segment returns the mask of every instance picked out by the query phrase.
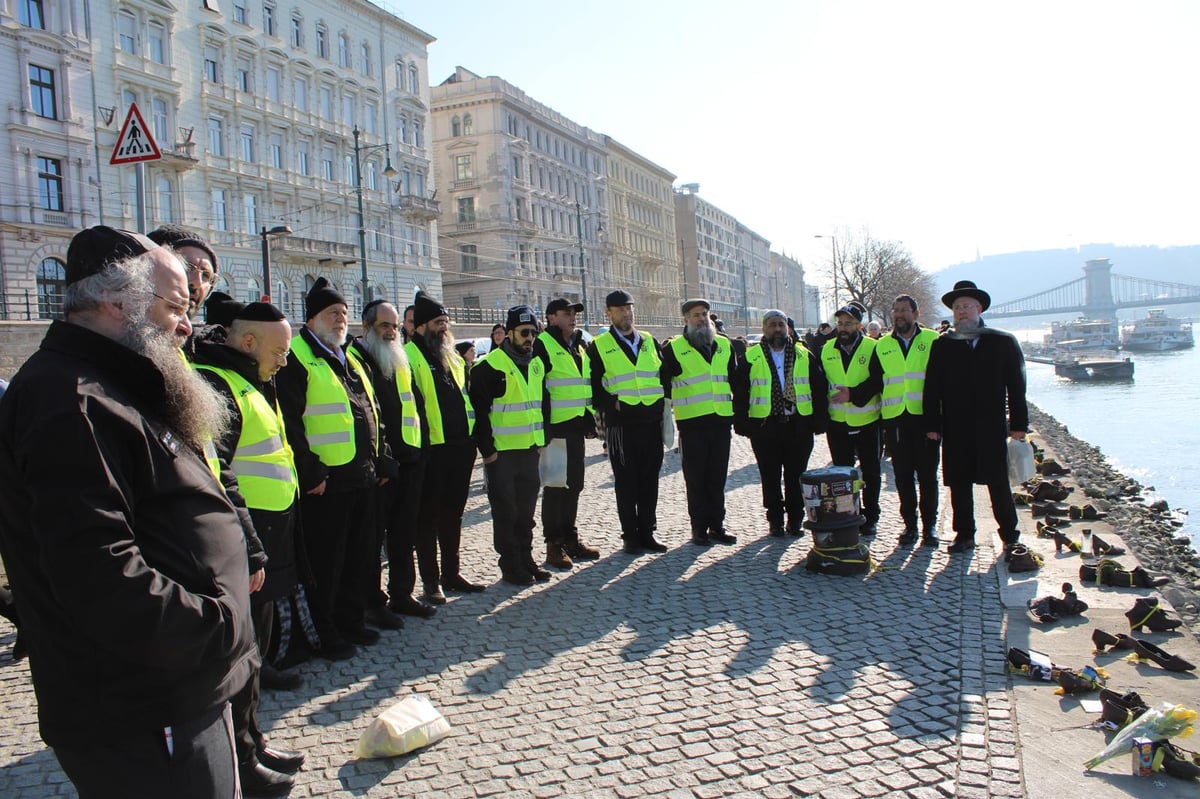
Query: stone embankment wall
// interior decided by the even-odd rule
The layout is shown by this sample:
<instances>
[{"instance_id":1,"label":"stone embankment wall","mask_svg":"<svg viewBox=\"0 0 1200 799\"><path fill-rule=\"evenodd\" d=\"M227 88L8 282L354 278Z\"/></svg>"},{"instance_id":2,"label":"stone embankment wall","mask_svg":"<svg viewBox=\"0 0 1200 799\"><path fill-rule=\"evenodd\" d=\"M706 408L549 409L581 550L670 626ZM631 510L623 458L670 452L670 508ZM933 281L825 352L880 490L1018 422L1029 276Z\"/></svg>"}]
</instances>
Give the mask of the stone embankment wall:
<instances>
[{"instance_id":1,"label":"stone embankment wall","mask_svg":"<svg viewBox=\"0 0 1200 799\"><path fill-rule=\"evenodd\" d=\"M0 378L9 379L38 347L49 325L49 321L0 321Z\"/></svg>"},{"instance_id":2,"label":"stone embankment wall","mask_svg":"<svg viewBox=\"0 0 1200 799\"><path fill-rule=\"evenodd\" d=\"M1041 437L1055 453L1061 463L1069 468L1090 503L1108 513L1107 521L1120 536L1144 568L1153 573L1171 577L1171 583L1159 589L1194 631L1200 627L1200 558L1188 537L1178 531L1183 524L1177 511L1172 511L1164 500L1147 503L1142 494L1145 488L1137 481L1111 467L1100 449L1071 435L1066 427L1032 404L1030 414L1035 440ZM1083 500L1070 500L1083 505Z\"/></svg>"}]
</instances>

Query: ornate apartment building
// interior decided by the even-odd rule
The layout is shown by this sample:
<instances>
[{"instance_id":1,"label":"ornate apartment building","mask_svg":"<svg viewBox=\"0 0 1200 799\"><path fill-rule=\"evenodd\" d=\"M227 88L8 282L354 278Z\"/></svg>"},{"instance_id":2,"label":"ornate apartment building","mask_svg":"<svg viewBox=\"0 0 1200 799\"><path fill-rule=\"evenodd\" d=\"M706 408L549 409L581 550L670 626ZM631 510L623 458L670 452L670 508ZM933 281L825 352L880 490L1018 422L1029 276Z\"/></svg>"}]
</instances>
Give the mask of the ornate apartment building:
<instances>
[{"instance_id":1,"label":"ornate apartment building","mask_svg":"<svg viewBox=\"0 0 1200 799\"><path fill-rule=\"evenodd\" d=\"M439 243L446 305L480 310L480 319L493 319L498 311L524 302L540 310L555 296L581 301L585 279L588 285L588 310L596 317L595 295L611 283L612 265L603 241L604 231L610 228L604 137L527 96L522 90L497 77L482 77L459 66L454 74L431 90L436 169L443 176Z\"/></svg>"},{"instance_id":2,"label":"ornate apartment building","mask_svg":"<svg viewBox=\"0 0 1200 799\"><path fill-rule=\"evenodd\" d=\"M798 328L815 327L818 323L819 312L810 307L811 297L807 296L806 289L816 287L806 287L804 269L800 262L786 255L773 252L770 255L770 284L767 291L770 306L782 310L794 319Z\"/></svg>"},{"instance_id":3,"label":"ornate apartment building","mask_svg":"<svg viewBox=\"0 0 1200 799\"><path fill-rule=\"evenodd\" d=\"M220 261L219 288L245 301L267 294L293 317L303 313L302 296L318 275L327 276L360 309L364 257L370 294L407 301L418 287L442 290L436 245L438 208L430 129L427 51L431 35L364 0L297 3L291 0L199 0L181 7L143 0L0 0L0 56L19 79L7 87L9 116L0 138L11 155L0 168L8 192L0 210L0 311L9 318L51 316L61 295L66 246L76 229L100 223L133 229L138 226L138 167L108 165L110 156L130 104L136 103L164 156L144 167L145 226L176 222L196 229L212 243ZM271 285L264 285L263 241L270 246Z\"/></svg>"},{"instance_id":4,"label":"ornate apartment building","mask_svg":"<svg viewBox=\"0 0 1200 799\"><path fill-rule=\"evenodd\" d=\"M638 317L643 320L662 319L673 323L679 316L679 301L682 295L676 237L673 183L675 175L606 135L605 146L608 157L608 182L611 228L606 238L612 263L611 285L629 290L636 300ZM590 306L602 314L604 294L598 294Z\"/></svg>"}]
</instances>

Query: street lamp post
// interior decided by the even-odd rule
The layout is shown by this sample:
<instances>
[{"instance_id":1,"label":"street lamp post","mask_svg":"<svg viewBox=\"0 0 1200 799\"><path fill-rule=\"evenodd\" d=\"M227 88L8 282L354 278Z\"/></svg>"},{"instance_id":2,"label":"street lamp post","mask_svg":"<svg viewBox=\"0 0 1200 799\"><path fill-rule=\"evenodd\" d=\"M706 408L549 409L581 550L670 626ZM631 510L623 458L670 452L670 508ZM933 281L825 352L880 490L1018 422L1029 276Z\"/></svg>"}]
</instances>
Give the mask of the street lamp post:
<instances>
[{"instance_id":1,"label":"street lamp post","mask_svg":"<svg viewBox=\"0 0 1200 799\"><path fill-rule=\"evenodd\" d=\"M293 229L286 224L275 226L269 229L264 226L261 228L262 274L264 283L263 294L265 301L271 302L270 249L269 239L281 235L292 235Z\"/></svg>"},{"instance_id":2,"label":"street lamp post","mask_svg":"<svg viewBox=\"0 0 1200 799\"><path fill-rule=\"evenodd\" d=\"M587 285L587 269L585 258L583 239L582 220L585 216L601 215L601 211L590 212L586 214L582 211L581 202L575 202L577 229L577 237L580 261L581 289L581 303L583 307L583 322L581 326L586 329L589 317L589 309ZM604 230L602 221L597 228L597 234Z\"/></svg>"},{"instance_id":3,"label":"street lamp post","mask_svg":"<svg viewBox=\"0 0 1200 799\"><path fill-rule=\"evenodd\" d=\"M362 308L371 301L371 297L366 250L366 233L361 164L361 155L382 149L386 152L387 156L383 173L385 177L390 178L397 174L390 162L390 143L365 147L360 146L361 132L357 125L353 128L354 150L355 184L359 222L358 231L362 294Z\"/></svg>"}]
</instances>

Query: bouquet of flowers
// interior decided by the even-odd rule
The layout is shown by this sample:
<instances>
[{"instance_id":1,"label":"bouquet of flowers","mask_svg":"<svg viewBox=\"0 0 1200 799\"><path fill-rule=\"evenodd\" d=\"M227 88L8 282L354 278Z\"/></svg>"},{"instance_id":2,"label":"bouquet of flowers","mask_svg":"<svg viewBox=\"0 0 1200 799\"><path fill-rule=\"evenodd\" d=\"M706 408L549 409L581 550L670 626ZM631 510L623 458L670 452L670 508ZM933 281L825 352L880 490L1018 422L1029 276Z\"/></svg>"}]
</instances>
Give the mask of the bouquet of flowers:
<instances>
[{"instance_id":1,"label":"bouquet of flowers","mask_svg":"<svg viewBox=\"0 0 1200 799\"><path fill-rule=\"evenodd\" d=\"M1143 737L1156 741L1163 741L1173 737L1189 737L1193 732L1198 713L1181 705L1163 703L1147 711L1118 732L1104 749L1085 763L1085 768L1089 770L1112 758L1129 752L1132 739Z\"/></svg>"}]
</instances>

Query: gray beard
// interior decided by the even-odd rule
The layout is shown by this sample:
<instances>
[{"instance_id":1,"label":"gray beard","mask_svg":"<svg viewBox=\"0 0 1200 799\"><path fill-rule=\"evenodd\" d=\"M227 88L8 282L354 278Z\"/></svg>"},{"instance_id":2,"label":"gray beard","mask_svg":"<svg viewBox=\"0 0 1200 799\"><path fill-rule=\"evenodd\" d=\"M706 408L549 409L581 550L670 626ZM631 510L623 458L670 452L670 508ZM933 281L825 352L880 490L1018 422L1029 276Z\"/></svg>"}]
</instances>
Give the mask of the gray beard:
<instances>
[{"instance_id":1,"label":"gray beard","mask_svg":"<svg viewBox=\"0 0 1200 799\"><path fill-rule=\"evenodd\" d=\"M780 334L769 339L769 346L775 350L783 350L789 342L789 338L786 335Z\"/></svg>"},{"instance_id":2,"label":"gray beard","mask_svg":"<svg viewBox=\"0 0 1200 799\"><path fill-rule=\"evenodd\" d=\"M346 342L346 334L344 333L339 336L330 331L326 332L325 331L319 332L314 330L313 332L322 343L332 351L340 350Z\"/></svg>"},{"instance_id":3,"label":"gray beard","mask_svg":"<svg viewBox=\"0 0 1200 799\"><path fill-rule=\"evenodd\" d=\"M125 319L124 329L117 342L150 360L162 375L165 382L167 419L168 425L196 450L203 451L206 444L223 437L230 428L233 413L224 398L182 358L178 343L173 332L165 332L149 322L144 312Z\"/></svg>"},{"instance_id":4,"label":"gray beard","mask_svg":"<svg viewBox=\"0 0 1200 799\"><path fill-rule=\"evenodd\" d=\"M455 358L459 357L454 347L455 341L452 333L448 330L441 336L434 332L427 330L424 335L424 339L429 356L437 361L443 370L448 372Z\"/></svg>"},{"instance_id":5,"label":"gray beard","mask_svg":"<svg viewBox=\"0 0 1200 799\"><path fill-rule=\"evenodd\" d=\"M409 369L409 362L403 347L398 340L387 341L377 334L373 329L368 329L363 338L363 343L367 351L375 362L384 378L388 380L392 379L397 370L405 371Z\"/></svg>"},{"instance_id":6,"label":"gray beard","mask_svg":"<svg viewBox=\"0 0 1200 799\"><path fill-rule=\"evenodd\" d=\"M694 346L706 349L711 347L715 339L715 329L710 325L702 325L694 326L689 324L686 325L685 336L688 341Z\"/></svg>"}]
</instances>

